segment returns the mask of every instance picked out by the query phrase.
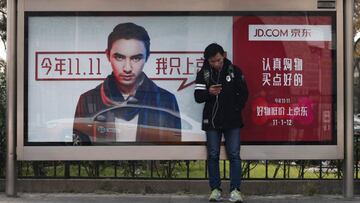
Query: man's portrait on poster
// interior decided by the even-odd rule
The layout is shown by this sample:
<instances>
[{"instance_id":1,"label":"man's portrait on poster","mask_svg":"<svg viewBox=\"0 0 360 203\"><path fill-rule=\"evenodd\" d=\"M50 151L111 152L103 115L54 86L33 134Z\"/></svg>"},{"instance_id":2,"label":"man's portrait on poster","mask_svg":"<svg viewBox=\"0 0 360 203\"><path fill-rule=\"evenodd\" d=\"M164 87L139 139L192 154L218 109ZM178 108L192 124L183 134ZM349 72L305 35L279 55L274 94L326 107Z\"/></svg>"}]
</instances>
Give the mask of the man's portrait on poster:
<instances>
[{"instance_id":1,"label":"man's portrait on poster","mask_svg":"<svg viewBox=\"0 0 360 203\"><path fill-rule=\"evenodd\" d=\"M73 128L73 145L86 145L104 143L130 142L139 143L158 143L181 142L181 119L177 100L173 94L155 84L143 71L146 62L150 55L150 38L147 32L143 27L133 23L122 23L115 26L113 30L108 37L107 48L105 52L112 69L112 73L100 84L80 96L76 107Z\"/></svg>"}]
</instances>

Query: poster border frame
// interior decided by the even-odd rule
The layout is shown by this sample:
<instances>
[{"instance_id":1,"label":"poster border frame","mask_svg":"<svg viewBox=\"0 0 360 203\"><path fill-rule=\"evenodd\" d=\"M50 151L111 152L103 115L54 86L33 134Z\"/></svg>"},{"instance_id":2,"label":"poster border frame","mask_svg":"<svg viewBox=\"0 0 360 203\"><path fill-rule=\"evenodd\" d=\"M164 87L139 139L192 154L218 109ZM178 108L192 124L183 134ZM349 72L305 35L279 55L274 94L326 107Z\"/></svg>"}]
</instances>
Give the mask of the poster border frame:
<instances>
[{"instance_id":1,"label":"poster border frame","mask_svg":"<svg viewBox=\"0 0 360 203\"><path fill-rule=\"evenodd\" d=\"M28 142L28 84L29 81L28 72L29 65L28 64L29 53L28 52L29 18L34 17L115 17L119 16L130 17L155 17L178 16L187 16L191 17L196 16L207 16L211 17L218 16L222 17L249 16L297 16L301 17L312 16L330 16L332 23L331 33L336 33L336 12L332 11L293 11L289 12L285 11L214 11L177 11L173 12L165 11L58 11L54 12L42 11L24 11L24 23L25 27L24 32L24 102L24 146L71 146L73 142ZM332 99L333 103L332 110L332 118L331 141L246 141L242 142L242 145L283 145L337 145L337 94L336 95L337 74L334 73L332 80ZM205 145L205 142L189 141L185 142L110 142L93 144L93 146L144 146L153 145L157 146L168 145ZM337 47L337 34L332 34L332 43L333 49L331 50L332 62L332 72L336 73L337 69L336 65L337 61L336 55Z\"/></svg>"}]
</instances>

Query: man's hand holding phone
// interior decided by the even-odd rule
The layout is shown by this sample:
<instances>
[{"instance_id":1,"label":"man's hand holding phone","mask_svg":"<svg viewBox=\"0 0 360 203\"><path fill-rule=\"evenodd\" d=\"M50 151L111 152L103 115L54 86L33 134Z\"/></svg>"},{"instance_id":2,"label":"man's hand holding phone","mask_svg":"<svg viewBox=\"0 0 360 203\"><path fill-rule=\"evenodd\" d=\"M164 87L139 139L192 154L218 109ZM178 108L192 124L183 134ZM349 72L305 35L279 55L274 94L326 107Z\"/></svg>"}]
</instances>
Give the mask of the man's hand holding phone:
<instances>
[{"instance_id":1,"label":"man's hand holding phone","mask_svg":"<svg viewBox=\"0 0 360 203\"><path fill-rule=\"evenodd\" d=\"M209 93L216 96L219 94L220 94L220 93L222 89L222 84L218 84L214 85L211 85L209 89Z\"/></svg>"}]
</instances>

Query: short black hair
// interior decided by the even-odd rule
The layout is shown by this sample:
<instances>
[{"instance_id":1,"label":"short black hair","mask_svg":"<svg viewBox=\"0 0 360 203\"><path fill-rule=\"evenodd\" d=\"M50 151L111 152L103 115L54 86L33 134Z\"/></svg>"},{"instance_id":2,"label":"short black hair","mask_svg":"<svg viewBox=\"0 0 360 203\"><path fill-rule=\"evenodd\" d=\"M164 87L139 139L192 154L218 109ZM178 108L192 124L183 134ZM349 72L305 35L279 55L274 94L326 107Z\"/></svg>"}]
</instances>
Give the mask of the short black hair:
<instances>
[{"instance_id":1,"label":"short black hair","mask_svg":"<svg viewBox=\"0 0 360 203\"><path fill-rule=\"evenodd\" d=\"M125 40L135 39L144 42L144 43L146 50L146 60L147 60L150 54L150 38L147 32L143 27L133 23L127 22L129 23L122 23L115 26L113 30L109 35L108 38L108 42L107 49L110 51L114 42L121 39L127 39Z\"/></svg>"},{"instance_id":2,"label":"short black hair","mask_svg":"<svg viewBox=\"0 0 360 203\"><path fill-rule=\"evenodd\" d=\"M205 60L207 60L212 57L216 55L218 54L216 53L220 53L223 57L224 55L224 51L223 47L216 43L213 43L209 45L205 48L204 55Z\"/></svg>"}]
</instances>

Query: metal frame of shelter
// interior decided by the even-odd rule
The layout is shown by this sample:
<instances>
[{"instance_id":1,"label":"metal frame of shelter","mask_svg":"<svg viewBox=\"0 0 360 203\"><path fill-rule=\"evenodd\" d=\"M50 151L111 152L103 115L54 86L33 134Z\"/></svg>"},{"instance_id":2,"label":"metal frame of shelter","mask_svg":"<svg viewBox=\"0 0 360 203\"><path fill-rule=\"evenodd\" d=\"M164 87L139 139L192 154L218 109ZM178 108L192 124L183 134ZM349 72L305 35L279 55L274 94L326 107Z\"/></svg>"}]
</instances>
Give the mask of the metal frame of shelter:
<instances>
[{"instance_id":1,"label":"metal frame of shelter","mask_svg":"<svg viewBox=\"0 0 360 203\"><path fill-rule=\"evenodd\" d=\"M114 8L121 8L121 11L140 11L144 12L159 11L277 11L336 11L337 39L337 73L338 77L337 92L337 131L338 141L336 146L320 146L319 150L325 149L331 153L324 155L323 159L345 159L344 182L344 197L349 198L353 197L353 68L353 45L352 34L353 0L306 0L302 1L292 0L261 0L243 1L231 0L227 1L207 0L185 0L181 1L173 0L166 1L158 0L149 1L143 0L134 1L124 0L87 0L81 1L61 0L7 0L8 15L7 30L8 35L7 48L7 96L8 100L7 117L7 149L6 194L10 196L16 196L16 160L68 160L73 151L78 149L56 147L56 151L62 152L63 157L49 156L47 152L52 147L32 147L23 145L23 134L24 100L23 95L24 39L24 11L110 11ZM299 152L303 151L308 146L281 146L283 151L291 149L290 155L282 155L275 151L273 159L284 159L291 158L295 159L306 158L312 159L310 153L301 157ZM245 157L255 159L250 154L256 154L259 149L265 154L273 152L269 146L245 146ZM87 154L98 150L100 155L104 153L103 157L99 156L97 160L105 160L105 154L109 147L101 147L93 148L84 148L83 156L79 156L76 160L86 159ZM183 153L184 159L193 159L205 157L205 150L197 148L199 155L195 156L191 153ZM175 148L165 146L161 148L171 155L177 157L172 152ZM192 153L191 146L182 148L182 146L175 149ZM142 159L144 155L134 153L135 159ZM156 153L144 158L146 159L156 159ZM165 159L171 159L174 157L168 157Z\"/></svg>"}]
</instances>

